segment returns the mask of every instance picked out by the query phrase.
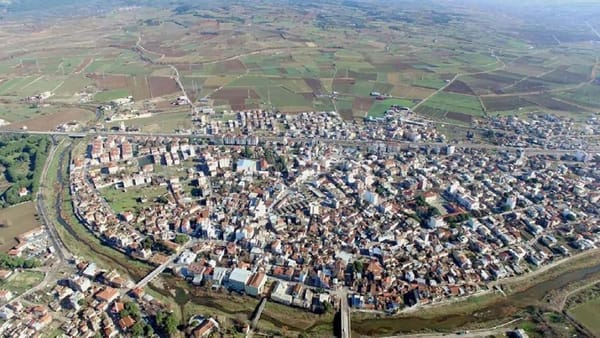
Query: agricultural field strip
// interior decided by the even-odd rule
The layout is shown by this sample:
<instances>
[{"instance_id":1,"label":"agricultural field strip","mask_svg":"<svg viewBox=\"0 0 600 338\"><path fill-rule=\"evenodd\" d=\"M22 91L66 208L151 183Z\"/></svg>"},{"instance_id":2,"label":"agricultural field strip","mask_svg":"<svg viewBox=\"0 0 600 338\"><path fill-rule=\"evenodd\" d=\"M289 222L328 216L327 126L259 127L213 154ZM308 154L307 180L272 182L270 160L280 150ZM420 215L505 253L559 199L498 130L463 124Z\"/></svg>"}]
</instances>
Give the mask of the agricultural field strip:
<instances>
[{"instance_id":1,"label":"agricultural field strip","mask_svg":"<svg viewBox=\"0 0 600 338\"><path fill-rule=\"evenodd\" d=\"M412 107L412 110L415 110L426 102L437 94L442 92L460 77L464 76L468 76L480 74L485 74L504 69L506 65L498 56L494 55L500 65L499 67L490 70L478 72L468 73L459 73L454 76L450 81L430 95Z\"/></svg>"}]
</instances>

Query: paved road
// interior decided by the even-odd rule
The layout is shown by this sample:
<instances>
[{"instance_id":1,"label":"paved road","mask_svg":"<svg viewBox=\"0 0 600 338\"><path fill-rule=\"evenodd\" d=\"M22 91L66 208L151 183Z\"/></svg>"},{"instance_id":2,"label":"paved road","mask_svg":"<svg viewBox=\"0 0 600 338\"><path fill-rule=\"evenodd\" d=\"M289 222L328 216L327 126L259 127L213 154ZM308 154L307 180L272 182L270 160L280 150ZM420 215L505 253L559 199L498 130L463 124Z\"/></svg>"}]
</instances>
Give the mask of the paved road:
<instances>
[{"instance_id":1,"label":"paved road","mask_svg":"<svg viewBox=\"0 0 600 338\"><path fill-rule=\"evenodd\" d=\"M415 142L400 140L358 140L296 137L260 136L259 142L281 142L285 139L289 142L317 143L332 144L340 146L357 147L366 147L380 144L390 146L410 147L433 146L444 147L446 143L420 141ZM147 137L189 137L200 138L210 140L220 140L222 136L218 135L197 134L185 133L154 133L138 132L140 133L114 131L98 132L92 131L76 133L70 132L47 131L8 130L2 129L0 134L44 135L72 137L101 136L108 136L112 135L116 136ZM458 148L500 150L519 150L523 151L529 155L551 155L572 154L578 150L554 149L546 149L530 146L526 147L522 147L464 142L460 142L451 144ZM600 151L600 147L588 147L585 151L594 153Z\"/></svg>"},{"instance_id":2,"label":"paved road","mask_svg":"<svg viewBox=\"0 0 600 338\"><path fill-rule=\"evenodd\" d=\"M38 214L41 216L41 220L49 235L55 249L55 252L61 263L65 261L70 255L66 249L56 230L53 225L54 224L49 218L46 212L46 208L44 205L44 189L46 189L46 182L48 182L47 175L49 166L54 159L57 149L64 141L62 139L58 146L52 145L43 168L40 178L40 182L38 191L36 195L36 206Z\"/></svg>"},{"instance_id":3,"label":"paved road","mask_svg":"<svg viewBox=\"0 0 600 338\"><path fill-rule=\"evenodd\" d=\"M467 338L483 337L494 336L504 334L511 329L510 325L517 322L522 320L522 318L517 318L507 322L490 328L468 331L464 331L451 334L441 333L432 333L414 334L391 336L386 338L404 338L413 337L418 338L432 338L443 337L462 338L469 337Z\"/></svg>"},{"instance_id":4,"label":"paved road","mask_svg":"<svg viewBox=\"0 0 600 338\"><path fill-rule=\"evenodd\" d=\"M179 251L169 257L167 261L159 266L151 272L134 286L130 290L137 288L142 288L146 286L150 282L164 271L168 267L179 257L180 253L184 251L190 247L198 241L190 239L185 245L181 247Z\"/></svg>"},{"instance_id":5,"label":"paved road","mask_svg":"<svg viewBox=\"0 0 600 338\"><path fill-rule=\"evenodd\" d=\"M348 289L344 287L338 289L333 292L339 299L340 303L339 307L340 317L340 338L351 338L351 316L350 309L348 301Z\"/></svg>"},{"instance_id":6,"label":"paved road","mask_svg":"<svg viewBox=\"0 0 600 338\"><path fill-rule=\"evenodd\" d=\"M56 281L56 275L58 272L58 267L64 264L66 260L70 255L64 246L54 227L54 223L49 220L44 203L43 191L46 187L48 168L52 162L56 154L57 148L58 147L52 144L41 174L39 187L35 197L36 201L36 209L41 218L41 222L50 236L51 241L55 249L55 254L59 261L45 267L35 270L44 273L44 278L39 284L26 291L8 302L1 302L0 307L10 302L21 301L29 295L41 290L48 286L50 282Z\"/></svg>"}]
</instances>

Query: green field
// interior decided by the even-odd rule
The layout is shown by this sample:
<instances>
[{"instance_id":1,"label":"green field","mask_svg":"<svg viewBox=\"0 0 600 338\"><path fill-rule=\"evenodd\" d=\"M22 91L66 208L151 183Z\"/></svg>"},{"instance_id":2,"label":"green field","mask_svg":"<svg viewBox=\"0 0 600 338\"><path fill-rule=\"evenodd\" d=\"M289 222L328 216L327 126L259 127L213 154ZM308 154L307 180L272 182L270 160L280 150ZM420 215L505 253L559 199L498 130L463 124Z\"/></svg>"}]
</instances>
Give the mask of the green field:
<instances>
[{"instance_id":1,"label":"green field","mask_svg":"<svg viewBox=\"0 0 600 338\"><path fill-rule=\"evenodd\" d=\"M109 90L98 93L94 96L94 101L99 102L106 103L113 100L121 98L124 98L131 95L130 91L126 89L116 89L114 90Z\"/></svg>"},{"instance_id":2,"label":"green field","mask_svg":"<svg viewBox=\"0 0 600 338\"><path fill-rule=\"evenodd\" d=\"M578 104L595 108L600 108L600 85L595 85L589 84L582 87L572 91L561 92L557 96L565 100Z\"/></svg>"},{"instance_id":3,"label":"green field","mask_svg":"<svg viewBox=\"0 0 600 338\"><path fill-rule=\"evenodd\" d=\"M600 336L600 298L594 299L579 305L573 308L568 311L569 315L572 317L587 329L596 336Z\"/></svg>"},{"instance_id":4,"label":"green field","mask_svg":"<svg viewBox=\"0 0 600 338\"><path fill-rule=\"evenodd\" d=\"M410 107L414 104L412 101L404 99L397 99L388 99L380 101L378 100L373 104L369 110L368 115L374 117L380 117L385 115L385 111L391 107L389 106L396 105Z\"/></svg>"},{"instance_id":5,"label":"green field","mask_svg":"<svg viewBox=\"0 0 600 338\"><path fill-rule=\"evenodd\" d=\"M152 205L155 198L166 194L169 192L163 187L132 187L128 188L124 191L120 189L115 189L113 186L108 188L105 188L100 191L101 194L106 200L116 213L120 213L126 211L133 211L137 208L141 208ZM147 202L143 203L138 202L138 197L146 197Z\"/></svg>"},{"instance_id":6,"label":"green field","mask_svg":"<svg viewBox=\"0 0 600 338\"><path fill-rule=\"evenodd\" d=\"M15 295L19 295L30 289L35 286L41 283L44 278L44 274L41 272L24 270L24 271L14 273L5 281L0 282L0 289L5 289L13 292Z\"/></svg>"},{"instance_id":7,"label":"green field","mask_svg":"<svg viewBox=\"0 0 600 338\"><path fill-rule=\"evenodd\" d=\"M176 129L188 129L192 127L192 123L189 112L187 109L184 111L157 113L150 117L140 118L129 120L124 122L126 126L133 126L139 128L143 131L148 132L155 132L167 130L172 131ZM120 125L120 122L112 122L107 124L107 126L116 126Z\"/></svg>"},{"instance_id":8,"label":"green field","mask_svg":"<svg viewBox=\"0 0 600 338\"><path fill-rule=\"evenodd\" d=\"M484 113L478 98L474 96L443 92L440 92L435 95L424 104L425 107L443 111L461 113L474 116L483 116Z\"/></svg>"}]
</instances>

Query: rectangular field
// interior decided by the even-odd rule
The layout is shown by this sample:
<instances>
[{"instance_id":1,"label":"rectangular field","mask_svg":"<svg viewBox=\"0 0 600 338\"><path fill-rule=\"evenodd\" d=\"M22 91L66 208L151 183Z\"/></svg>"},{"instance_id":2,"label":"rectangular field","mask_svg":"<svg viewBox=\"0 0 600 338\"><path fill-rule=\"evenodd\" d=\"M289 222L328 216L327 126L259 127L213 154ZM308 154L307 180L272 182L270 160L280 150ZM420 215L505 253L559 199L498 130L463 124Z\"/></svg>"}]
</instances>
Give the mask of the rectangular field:
<instances>
[{"instance_id":1,"label":"rectangular field","mask_svg":"<svg viewBox=\"0 0 600 338\"><path fill-rule=\"evenodd\" d=\"M36 210L33 202L29 202L6 208L0 210L0 250L3 252L10 250L13 246L17 244L16 237L24 233L41 226L38 220Z\"/></svg>"},{"instance_id":2,"label":"rectangular field","mask_svg":"<svg viewBox=\"0 0 600 338\"><path fill-rule=\"evenodd\" d=\"M426 107L448 112L452 112L465 114L473 116L483 116L483 111L480 103L477 97L468 95L457 94L453 93L441 92L434 96L423 105Z\"/></svg>"},{"instance_id":3,"label":"rectangular field","mask_svg":"<svg viewBox=\"0 0 600 338\"><path fill-rule=\"evenodd\" d=\"M168 193L164 187L130 187L125 191L111 187L102 190L102 195L116 212L118 213L126 211L133 211L137 208L141 208L152 205L154 199ZM145 197L148 201L144 203L138 202L138 197Z\"/></svg>"},{"instance_id":4,"label":"rectangular field","mask_svg":"<svg viewBox=\"0 0 600 338\"><path fill-rule=\"evenodd\" d=\"M5 281L0 282L0 288L8 290L13 292L14 294L19 295L23 293L42 282L44 278L44 274L42 272L34 271L29 271L25 270L20 272L16 272Z\"/></svg>"},{"instance_id":5,"label":"rectangular field","mask_svg":"<svg viewBox=\"0 0 600 338\"><path fill-rule=\"evenodd\" d=\"M597 298L577 306L571 310L568 311L570 316L571 316L577 321L591 332L595 336L600 336L600 298Z\"/></svg>"}]
</instances>

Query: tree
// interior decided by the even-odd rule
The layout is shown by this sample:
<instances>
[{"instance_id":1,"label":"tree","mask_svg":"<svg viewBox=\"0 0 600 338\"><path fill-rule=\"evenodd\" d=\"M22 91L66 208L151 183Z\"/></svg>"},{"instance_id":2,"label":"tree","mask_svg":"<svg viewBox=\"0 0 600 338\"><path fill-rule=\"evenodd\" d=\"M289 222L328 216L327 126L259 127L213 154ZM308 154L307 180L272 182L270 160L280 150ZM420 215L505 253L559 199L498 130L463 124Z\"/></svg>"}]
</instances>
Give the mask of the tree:
<instances>
[{"instance_id":1,"label":"tree","mask_svg":"<svg viewBox=\"0 0 600 338\"><path fill-rule=\"evenodd\" d=\"M353 262L354 268L354 270L359 273L362 273L363 271L363 263L361 261L357 260Z\"/></svg>"},{"instance_id":2,"label":"tree","mask_svg":"<svg viewBox=\"0 0 600 338\"><path fill-rule=\"evenodd\" d=\"M154 335L154 330L152 326L148 324L146 324L144 328L144 336L146 337L150 337Z\"/></svg>"},{"instance_id":3,"label":"tree","mask_svg":"<svg viewBox=\"0 0 600 338\"><path fill-rule=\"evenodd\" d=\"M174 240L175 243L180 244L180 245L185 243L189 240L189 236L188 236L185 234L177 234Z\"/></svg>"},{"instance_id":4,"label":"tree","mask_svg":"<svg viewBox=\"0 0 600 338\"><path fill-rule=\"evenodd\" d=\"M137 321L130 329L131 335L134 337L143 337L144 335L144 325L141 321Z\"/></svg>"},{"instance_id":5,"label":"tree","mask_svg":"<svg viewBox=\"0 0 600 338\"><path fill-rule=\"evenodd\" d=\"M138 306L136 303L132 302L128 302L124 304L124 310L123 310L120 315L122 319L128 315L130 315L134 320L138 321L141 317L140 311ZM127 315L123 315L123 312L127 313L125 314Z\"/></svg>"},{"instance_id":6,"label":"tree","mask_svg":"<svg viewBox=\"0 0 600 338\"><path fill-rule=\"evenodd\" d=\"M5 253L0 253L0 267L3 268L8 269L25 268L30 269L28 268L33 268L41 266L41 264L38 260L32 259L26 259L19 257L12 257Z\"/></svg>"},{"instance_id":7,"label":"tree","mask_svg":"<svg viewBox=\"0 0 600 338\"><path fill-rule=\"evenodd\" d=\"M154 244L154 241L152 237L148 236L142 242L142 244L143 248L147 249L151 249Z\"/></svg>"},{"instance_id":8,"label":"tree","mask_svg":"<svg viewBox=\"0 0 600 338\"><path fill-rule=\"evenodd\" d=\"M177 331L177 327L178 323L173 312L166 312L162 310L156 314L156 321L158 326L161 331L169 335L173 335Z\"/></svg>"},{"instance_id":9,"label":"tree","mask_svg":"<svg viewBox=\"0 0 600 338\"><path fill-rule=\"evenodd\" d=\"M246 158L252 158L253 154L253 151L246 145L244 148L243 153L242 151L242 156Z\"/></svg>"}]
</instances>

